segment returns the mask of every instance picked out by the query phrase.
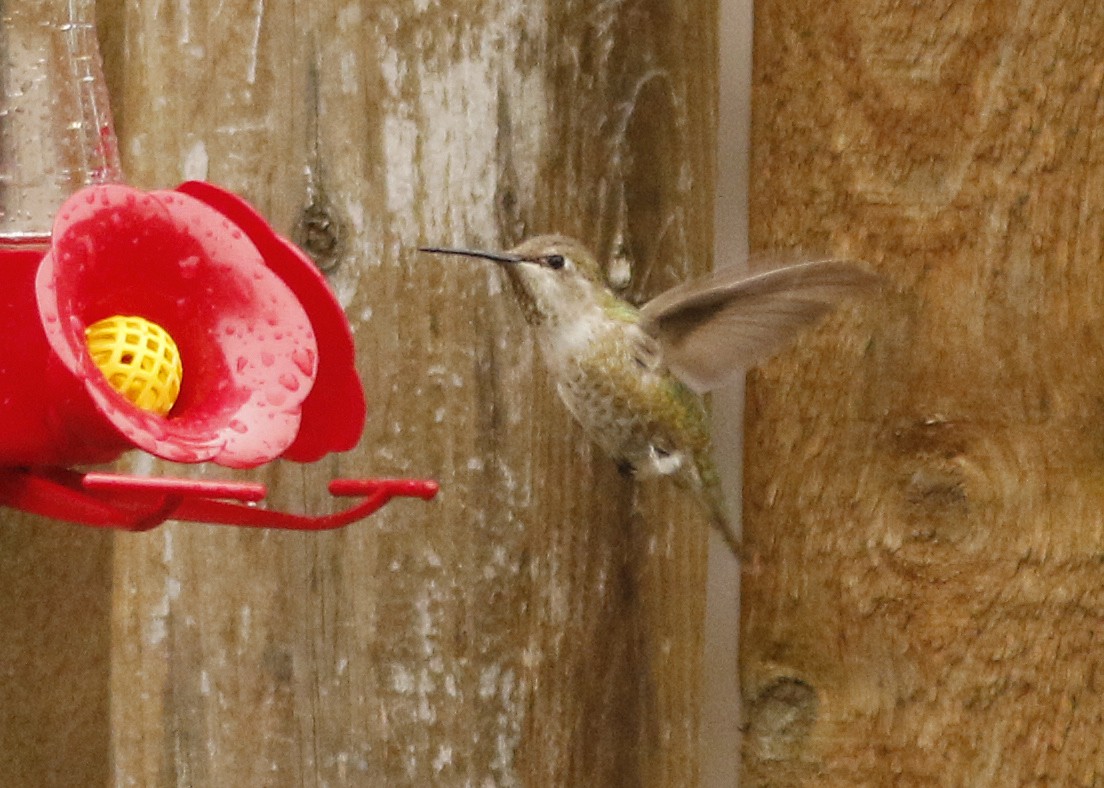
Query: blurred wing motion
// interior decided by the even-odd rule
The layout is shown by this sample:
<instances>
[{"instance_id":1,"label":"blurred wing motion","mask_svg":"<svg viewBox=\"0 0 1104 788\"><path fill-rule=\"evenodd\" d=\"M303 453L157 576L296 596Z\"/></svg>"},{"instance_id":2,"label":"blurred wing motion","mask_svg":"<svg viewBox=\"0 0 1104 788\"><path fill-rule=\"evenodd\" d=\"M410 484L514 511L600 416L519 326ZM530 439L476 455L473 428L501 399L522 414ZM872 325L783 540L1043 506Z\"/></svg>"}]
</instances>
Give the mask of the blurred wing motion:
<instances>
[{"instance_id":1,"label":"blurred wing motion","mask_svg":"<svg viewBox=\"0 0 1104 788\"><path fill-rule=\"evenodd\" d=\"M875 290L883 278L846 260L818 259L795 263L776 264L770 269L751 273L734 266L723 267L708 276L679 285L663 293L641 307L641 328L659 342L665 365L699 394L725 385L749 367L773 354L803 329L812 325L833 309L842 298Z\"/></svg>"}]
</instances>

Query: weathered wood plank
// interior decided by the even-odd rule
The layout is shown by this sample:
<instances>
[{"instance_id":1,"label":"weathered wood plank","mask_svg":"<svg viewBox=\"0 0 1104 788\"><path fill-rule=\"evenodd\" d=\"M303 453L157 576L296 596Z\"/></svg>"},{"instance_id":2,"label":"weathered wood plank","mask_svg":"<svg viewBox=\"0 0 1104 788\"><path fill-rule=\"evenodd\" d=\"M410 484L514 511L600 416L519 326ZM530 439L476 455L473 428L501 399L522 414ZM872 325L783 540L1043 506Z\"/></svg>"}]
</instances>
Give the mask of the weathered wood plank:
<instances>
[{"instance_id":1,"label":"weathered wood plank","mask_svg":"<svg viewBox=\"0 0 1104 788\"><path fill-rule=\"evenodd\" d=\"M1090 4L991 2L918 5L767 0L757 3L751 221L752 246L823 246L869 259L890 275L892 284L881 300L845 311L830 326L751 378L744 527L750 556L743 588L742 682L748 709L745 774L747 784L916 785L1100 784L1104 777L1100 680L1104 623L1100 389L1104 364L1104 328L1100 316L1104 160L1098 142L1104 104L1098 42L1104 39L1104 8Z\"/></svg>"},{"instance_id":2,"label":"weathered wood plank","mask_svg":"<svg viewBox=\"0 0 1104 788\"><path fill-rule=\"evenodd\" d=\"M9 785L103 785L110 777L108 676L110 661L111 535L5 512L0 530L0 633L0 771Z\"/></svg>"},{"instance_id":3,"label":"weathered wood plank","mask_svg":"<svg viewBox=\"0 0 1104 788\"><path fill-rule=\"evenodd\" d=\"M288 232L305 216L329 218L340 239L327 261L328 273L354 324L372 413L361 448L316 468L282 467L268 474L279 506L321 507L323 482L334 474L434 474L444 486L437 503L396 503L371 521L335 535L297 536L178 526L120 539L116 556L112 731L117 784L619 784L686 785L696 782L705 529L694 503L662 485L637 493L581 435L552 393L520 317L493 268L416 255L419 242L509 245L527 234L555 229L581 236L604 252L634 259L632 293L643 296L710 265L716 10L709 3L639 2L256 3L191 1L188 5L101 2L124 163L131 180L150 187L201 175L243 192Z\"/></svg>"}]
</instances>

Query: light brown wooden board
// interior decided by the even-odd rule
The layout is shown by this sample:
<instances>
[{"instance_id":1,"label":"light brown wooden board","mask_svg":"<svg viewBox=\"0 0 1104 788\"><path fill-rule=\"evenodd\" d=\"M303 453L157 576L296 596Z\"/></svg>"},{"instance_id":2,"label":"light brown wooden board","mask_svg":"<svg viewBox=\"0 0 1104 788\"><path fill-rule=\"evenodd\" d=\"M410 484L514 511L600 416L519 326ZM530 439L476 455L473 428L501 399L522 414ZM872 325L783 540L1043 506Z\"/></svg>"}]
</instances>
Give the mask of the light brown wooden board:
<instances>
[{"instance_id":1,"label":"light brown wooden board","mask_svg":"<svg viewBox=\"0 0 1104 788\"><path fill-rule=\"evenodd\" d=\"M104 785L109 777L108 677L110 661L111 535L6 512L0 525L0 632L5 633L0 641L0 773L5 784L16 786Z\"/></svg>"},{"instance_id":2,"label":"light brown wooden board","mask_svg":"<svg viewBox=\"0 0 1104 788\"><path fill-rule=\"evenodd\" d=\"M535 232L558 230L634 260L631 293L639 299L710 265L716 10L708 2L252 2L126 3L102 1L100 23L126 172L133 182L151 188L202 175L245 194L287 233L312 217L313 243L354 326L371 412L359 449L310 467L287 465L265 472L276 507L324 508L324 483L334 475L431 475L443 484L436 503L396 502L370 521L338 533L311 536L178 526L117 539L112 640L112 754L117 784L274 785L689 785L697 780L705 526L694 503L665 484L635 490L581 434L554 395L519 314L492 265L418 255L419 243L503 246Z\"/></svg>"},{"instance_id":3,"label":"light brown wooden board","mask_svg":"<svg viewBox=\"0 0 1104 788\"><path fill-rule=\"evenodd\" d=\"M748 399L745 531L749 556L743 585L742 682L748 710L744 781L749 785L1100 785L1104 780L1102 665L1104 658L1104 330L1102 110L1104 7L1053 2L890 3L762 1L756 7L751 213L751 246L825 248L867 259L890 278L883 296L845 310L826 327L752 377Z\"/></svg>"}]
</instances>

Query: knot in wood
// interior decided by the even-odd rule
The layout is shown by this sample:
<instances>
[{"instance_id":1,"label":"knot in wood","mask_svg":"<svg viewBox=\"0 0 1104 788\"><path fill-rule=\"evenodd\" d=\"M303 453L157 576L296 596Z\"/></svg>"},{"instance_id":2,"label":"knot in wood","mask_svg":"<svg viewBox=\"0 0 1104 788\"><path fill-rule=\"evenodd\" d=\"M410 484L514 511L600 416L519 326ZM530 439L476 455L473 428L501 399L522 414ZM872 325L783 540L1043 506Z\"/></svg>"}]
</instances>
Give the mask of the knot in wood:
<instances>
[{"instance_id":1,"label":"knot in wood","mask_svg":"<svg viewBox=\"0 0 1104 788\"><path fill-rule=\"evenodd\" d=\"M790 676L778 676L750 701L748 708L748 746L753 750L756 758L766 760L788 760L798 757L818 717L819 699L814 688L803 680Z\"/></svg>"},{"instance_id":2,"label":"knot in wood","mask_svg":"<svg viewBox=\"0 0 1104 788\"><path fill-rule=\"evenodd\" d=\"M337 216L337 211L321 191L313 191L310 199L301 212L296 226L295 237L296 241L312 259L320 270L327 272L335 269L342 257L344 236L343 227Z\"/></svg>"}]
</instances>

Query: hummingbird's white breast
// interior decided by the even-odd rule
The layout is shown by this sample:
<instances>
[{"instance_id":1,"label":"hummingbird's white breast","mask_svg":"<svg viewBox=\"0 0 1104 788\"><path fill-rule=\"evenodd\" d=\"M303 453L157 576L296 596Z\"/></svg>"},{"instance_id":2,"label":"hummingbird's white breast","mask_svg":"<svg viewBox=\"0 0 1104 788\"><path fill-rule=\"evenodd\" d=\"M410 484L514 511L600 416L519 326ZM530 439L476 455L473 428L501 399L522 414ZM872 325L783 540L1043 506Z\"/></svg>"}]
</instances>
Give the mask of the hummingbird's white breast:
<instances>
[{"instance_id":1,"label":"hummingbird's white breast","mask_svg":"<svg viewBox=\"0 0 1104 788\"><path fill-rule=\"evenodd\" d=\"M538 339L545 361L562 401L592 439L605 451L639 477L673 474L683 466L686 456L671 437L658 430L651 406L654 401L669 398L665 369L644 363L633 350L644 342L642 331L635 323L612 318L593 302L569 315L563 315L560 324L542 324L538 329Z\"/></svg>"}]
</instances>

